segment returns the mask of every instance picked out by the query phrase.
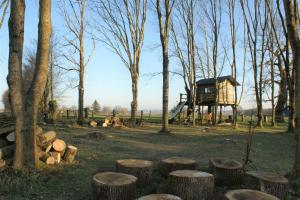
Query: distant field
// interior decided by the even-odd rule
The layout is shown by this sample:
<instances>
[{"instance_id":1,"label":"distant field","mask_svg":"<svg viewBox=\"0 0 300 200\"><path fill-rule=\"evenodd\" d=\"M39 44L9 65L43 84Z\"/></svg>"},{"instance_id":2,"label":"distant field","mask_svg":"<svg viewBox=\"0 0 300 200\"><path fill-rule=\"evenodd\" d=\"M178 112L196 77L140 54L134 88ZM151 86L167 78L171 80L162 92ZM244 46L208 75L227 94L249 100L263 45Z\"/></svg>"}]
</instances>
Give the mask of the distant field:
<instances>
[{"instance_id":1,"label":"distant field","mask_svg":"<svg viewBox=\"0 0 300 200\"><path fill-rule=\"evenodd\" d=\"M154 124L146 123L144 127L115 129L109 128L67 128L67 126L45 126L44 129L57 131L59 136L66 141L77 146L79 150L76 163L72 165L62 165L54 167L46 167L42 172L29 174L17 173L10 171L0 174L0 189L1 199L44 199L48 200L57 199L72 199L85 200L90 198L90 181L93 174L102 171L113 171L116 159L136 158L152 160L157 162L164 158L172 156L183 156L195 159L198 163L199 170L207 171L208 165L208 159L212 157L224 157L236 159L242 162L245 155L245 151L247 134L247 126L242 125L236 129L226 126L214 128L210 128L208 132L201 132L202 127L179 126L175 125L171 125L172 135L158 134L160 128L160 124ZM253 150L251 156L253 163L252 168L257 169L283 173L287 173L292 167L293 157L294 135L285 132L286 126L279 126L276 128L265 127L256 129L253 144ZM138 190L138 196L145 194L167 191L167 181L157 176L154 183L151 186ZM100 139L90 137L88 133L99 130L105 137ZM216 193L217 199L221 199L224 193L228 188L217 188Z\"/></svg>"}]
</instances>

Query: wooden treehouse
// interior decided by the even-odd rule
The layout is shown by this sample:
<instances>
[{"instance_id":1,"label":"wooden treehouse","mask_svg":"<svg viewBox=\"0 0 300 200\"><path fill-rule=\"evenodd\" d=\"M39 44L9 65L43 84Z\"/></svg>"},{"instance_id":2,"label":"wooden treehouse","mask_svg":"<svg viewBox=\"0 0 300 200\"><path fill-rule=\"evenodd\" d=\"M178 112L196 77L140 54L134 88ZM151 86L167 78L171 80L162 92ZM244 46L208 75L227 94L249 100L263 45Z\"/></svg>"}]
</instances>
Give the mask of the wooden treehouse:
<instances>
[{"instance_id":1,"label":"wooden treehouse","mask_svg":"<svg viewBox=\"0 0 300 200\"><path fill-rule=\"evenodd\" d=\"M218 105L220 108L220 120L222 116L222 107L231 106L233 110L236 108L235 101L235 87L241 85L231 76L222 76L217 78L217 90L216 87L216 81L214 78L202 79L197 82L197 95L196 100L197 98L196 104L198 107L199 115L203 116L203 106L207 106L208 113L212 111L212 107ZM185 105L189 105L189 100L185 94L180 94L180 101L176 108L172 111L170 116L170 120L174 121L176 116L179 114Z\"/></svg>"}]
</instances>

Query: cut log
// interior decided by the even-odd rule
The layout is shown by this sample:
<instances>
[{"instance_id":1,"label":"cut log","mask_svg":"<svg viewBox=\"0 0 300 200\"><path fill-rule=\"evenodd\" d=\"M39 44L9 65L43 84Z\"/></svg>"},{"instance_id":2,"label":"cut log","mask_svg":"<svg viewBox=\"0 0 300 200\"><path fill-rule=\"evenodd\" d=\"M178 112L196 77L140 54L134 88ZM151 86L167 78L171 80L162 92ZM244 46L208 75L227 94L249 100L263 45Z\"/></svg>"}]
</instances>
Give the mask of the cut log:
<instances>
[{"instance_id":1,"label":"cut log","mask_svg":"<svg viewBox=\"0 0 300 200\"><path fill-rule=\"evenodd\" d=\"M131 175L123 174L124 173L109 172L105 172L103 173L99 173L93 176L91 183L92 185L92 199L95 200L131 200L135 199L136 185L137 178Z\"/></svg>"},{"instance_id":2,"label":"cut log","mask_svg":"<svg viewBox=\"0 0 300 200\"><path fill-rule=\"evenodd\" d=\"M212 158L209 160L209 164L210 172L214 175L215 179L217 185L236 185L241 183L244 175L243 165L239 162L234 160L229 159L217 158Z\"/></svg>"},{"instance_id":3,"label":"cut log","mask_svg":"<svg viewBox=\"0 0 300 200\"><path fill-rule=\"evenodd\" d=\"M70 145L68 145L65 152L63 159L68 163L72 163L74 160L78 150L77 147Z\"/></svg>"},{"instance_id":4,"label":"cut log","mask_svg":"<svg viewBox=\"0 0 300 200\"><path fill-rule=\"evenodd\" d=\"M250 171L246 173L247 175L252 177L258 180L260 190L267 193L275 196L282 200L287 200L289 197L289 182L287 178L286 178L282 175L274 173L269 172L255 171Z\"/></svg>"},{"instance_id":5,"label":"cut log","mask_svg":"<svg viewBox=\"0 0 300 200\"><path fill-rule=\"evenodd\" d=\"M89 126L96 128L97 126L97 122L93 120L91 121L89 121Z\"/></svg>"},{"instance_id":6,"label":"cut log","mask_svg":"<svg viewBox=\"0 0 300 200\"><path fill-rule=\"evenodd\" d=\"M6 137L7 141L10 142L15 142L15 132L13 132L9 133Z\"/></svg>"},{"instance_id":7,"label":"cut log","mask_svg":"<svg viewBox=\"0 0 300 200\"><path fill-rule=\"evenodd\" d=\"M44 162L48 165L54 165L55 163L55 158L51 156L49 155L51 154L45 154L39 159Z\"/></svg>"},{"instance_id":8,"label":"cut log","mask_svg":"<svg viewBox=\"0 0 300 200\"><path fill-rule=\"evenodd\" d=\"M214 185L214 176L211 174L204 172L193 170L176 170L178 171L174 171L169 174L169 185L170 193L178 196L185 200L208 200L213 199Z\"/></svg>"},{"instance_id":9,"label":"cut log","mask_svg":"<svg viewBox=\"0 0 300 200\"><path fill-rule=\"evenodd\" d=\"M62 152L65 151L66 147L66 143L62 140L60 139L56 139L52 144L53 149L58 152Z\"/></svg>"},{"instance_id":10,"label":"cut log","mask_svg":"<svg viewBox=\"0 0 300 200\"><path fill-rule=\"evenodd\" d=\"M49 143L53 142L56 138L56 132L52 131L49 131L43 134L39 135L38 134L40 144L43 145L49 144Z\"/></svg>"},{"instance_id":11,"label":"cut log","mask_svg":"<svg viewBox=\"0 0 300 200\"><path fill-rule=\"evenodd\" d=\"M14 131L15 130L15 126L7 126L9 127L0 128L0 135L10 133Z\"/></svg>"},{"instance_id":12,"label":"cut log","mask_svg":"<svg viewBox=\"0 0 300 200\"><path fill-rule=\"evenodd\" d=\"M153 162L151 161L143 160L131 159L127 159L125 160L117 160L116 163L116 171L128 174L130 174L138 178L137 182L137 186L142 187L147 186L151 183L153 174Z\"/></svg>"},{"instance_id":13,"label":"cut log","mask_svg":"<svg viewBox=\"0 0 300 200\"><path fill-rule=\"evenodd\" d=\"M61 154L58 152L51 152L49 153L51 157L52 156L54 158L55 164L59 164L61 160Z\"/></svg>"},{"instance_id":14,"label":"cut log","mask_svg":"<svg viewBox=\"0 0 300 200\"><path fill-rule=\"evenodd\" d=\"M197 165L196 161L188 158L180 157L172 157L165 159L161 161L160 165L160 171L163 176L168 176L169 173L176 170L185 170L183 169L191 170L195 170L197 166Z\"/></svg>"},{"instance_id":15,"label":"cut log","mask_svg":"<svg viewBox=\"0 0 300 200\"><path fill-rule=\"evenodd\" d=\"M260 191L245 189L242 189L238 190L234 190L230 191L225 194L226 199L231 200L281 200L276 197L269 194L264 193Z\"/></svg>"},{"instance_id":16,"label":"cut log","mask_svg":"<svg viewBox=\"0 0 300 200\"><path fill-rule=\"evenodd\" d=\"M15 147L15 145L11 145L3 147L0 149L0 159L3 159L8 157L12 157L14 153Z\"/></svg>"},{"instance_id":17,"label":"cut log","mask_svg":"<svg viewBox=\"0 0 300 200\"><path fill-rule=\"evenodd\" d=\"M174 195L168 194L153 194L145 196L144 196L137 199L138 200L182 200L181 198Z\"/></svg>"}]
</instances>

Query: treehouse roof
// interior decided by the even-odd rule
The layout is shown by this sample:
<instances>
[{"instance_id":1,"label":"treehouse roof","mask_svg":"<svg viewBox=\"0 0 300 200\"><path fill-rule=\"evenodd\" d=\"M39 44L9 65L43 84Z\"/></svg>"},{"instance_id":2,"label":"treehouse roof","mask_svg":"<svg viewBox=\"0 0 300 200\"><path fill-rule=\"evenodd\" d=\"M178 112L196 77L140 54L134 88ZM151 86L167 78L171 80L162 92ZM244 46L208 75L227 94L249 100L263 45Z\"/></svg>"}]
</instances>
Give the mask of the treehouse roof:
<instances>
[{"instance_id":1,"label":"treehouse roof","mask_svg":"<svg viewBox=\"0 0 300 200\"><path fill-rule=\"evenodd\" d=\"M236 80L235 78L234 78L230 75L226 76L221 76L217 78L218 82L223 82L227 80L234 86L240 86L240 85ZM201 80L197 81L197 85L199 86L212 85L216 83L214 82L216 82L214 78L209 78L207 79L199 79Z\"/></svg>"}]
</instances>

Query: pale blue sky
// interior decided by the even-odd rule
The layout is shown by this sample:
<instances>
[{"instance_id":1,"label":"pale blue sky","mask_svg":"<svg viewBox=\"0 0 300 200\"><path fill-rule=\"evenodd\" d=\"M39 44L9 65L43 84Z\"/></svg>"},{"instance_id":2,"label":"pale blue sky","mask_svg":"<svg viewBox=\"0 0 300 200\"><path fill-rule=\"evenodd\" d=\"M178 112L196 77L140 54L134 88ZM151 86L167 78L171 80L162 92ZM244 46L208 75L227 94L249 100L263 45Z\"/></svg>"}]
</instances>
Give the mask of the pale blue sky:
<instances>
[{"instance_id":1,"label":"pale blue sky","mask_svg":"<svg viewBox=\"0 0 300 200\"><path fill-rule=\"evenodd\" d=\"M96 43L96 49L86 70L85 85L85 106L90 106L95 99L99 101L101 106L105 105L113 107L117 105L125 106L129 108L131 100L131 82L128 70L124 66L118 57L105 46L100 43ZM162 70L161 55L161 48L152 48L160 44L156 17L153 12L149 10L146 26L145 39L140 65L141 69L141 73L139 87L139 109L150 110L161 110L162 94L162 76L157 76L151 79L144 74L155 72L159 72ZM37 38L38 14L38 0L28 0L26 8L25 33L25 49L32 46L33 41ZM7 89L6 79L7 73L8 39L7 20L0 31L0 94L2 95L3 91ZM170 83L170 89L169 108L173 107L179 99L179 94L184 92L184 87L183 82L179 77L171 76ZM53 26L57 34L64 34L64 23L57 7L56 1L53 1ZM77 105L77 89L70 88L64 93L64 97L60 100L60 104L66 106ZM243 101L243 107L253 107L255 104L251 102L253 99L248 96L248 100ZM181 69L177 66L175 61L171 60L170 66L170 70ZM91 49L91 44L87 40L86 53ZM253 79L248 72L246 78L248 83ZM242 56L238 56L238 64L242 62ZM223 75L230 73L228 66ZM241 83L241 69L239 69L239 80ZM249 84L245 89L249 93ZM223 28L229 28L226 24ZM2 108L2 104L0 101L0 108ZM222 30L224 31L228 33L228 30ZM227 17L225 13L223 17Z\"/></svg>"}]
</instances>

